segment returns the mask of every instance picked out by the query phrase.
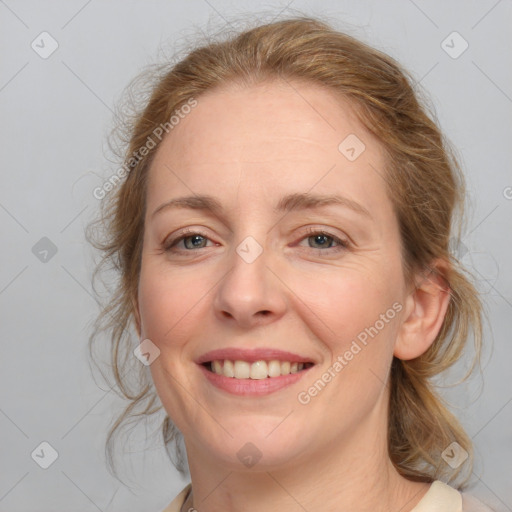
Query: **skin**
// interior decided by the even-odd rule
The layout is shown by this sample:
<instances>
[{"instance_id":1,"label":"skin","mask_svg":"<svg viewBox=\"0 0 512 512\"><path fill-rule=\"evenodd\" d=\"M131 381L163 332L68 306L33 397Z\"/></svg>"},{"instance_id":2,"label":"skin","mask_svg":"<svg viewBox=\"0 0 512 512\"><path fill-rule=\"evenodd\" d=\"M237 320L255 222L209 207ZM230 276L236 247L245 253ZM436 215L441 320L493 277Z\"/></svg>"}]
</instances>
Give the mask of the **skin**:
<instances>
[{"instance_id":1,"label":"skin","mask_svg":"<svg viewBox=\"0 0 512 512\"><path fill-rule=\"evenodd\" d=\"M434 276L406 284L403 274L398 223L381 175L385 166L381 145L359 122L350 104L316 84L273 82L247 87L225 86L198 97L198 104L161 143L149 173L143 252L138 294L133 307L140 339L149 338L161 351L150 367L155 385L166 412L184 435L193 487L193 505L199 512L223 511L410 511L428 490L429 484L412 482L398 475L387 454L388 378L393 356L411 360L427 350L440 328L450 299ZM297 383L268 396L238 398L210 385L193 360L211 349L233 347L275 347L307 356L317 364ZM372 325L396 302L403 308L307 405L300 404L296 396L314 384L366 327ZM278 215L272 211L280 198L290 192L336 193L352 199L370 211L371 219L338 205ZM195 194L213 194L225 209L220 216L189 209L169 209L152 216L157 207L173 198ZM337 148L349 134L356 134L367 149L352 163ZM261 255L250 265L236 253L236 247L249 235L264 249ZM166 252L165 245L184 228L198 229L206 238L195 248L190 238ZM245 467L236 454L247 442L252 442L263 456L253 467ZM307 228L319 228L351 244L337 253L337 242L307 233ZM431 262L442 270L442 261Z\"/></svg>"}]
</instances>

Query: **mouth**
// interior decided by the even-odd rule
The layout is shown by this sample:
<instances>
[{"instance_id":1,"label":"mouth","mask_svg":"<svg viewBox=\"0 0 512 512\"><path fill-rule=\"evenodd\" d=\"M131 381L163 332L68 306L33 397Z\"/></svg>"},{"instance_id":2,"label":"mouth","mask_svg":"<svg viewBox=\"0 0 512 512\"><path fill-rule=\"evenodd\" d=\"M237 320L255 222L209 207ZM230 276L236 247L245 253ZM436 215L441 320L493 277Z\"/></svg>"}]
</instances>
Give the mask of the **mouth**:
<instances>
[{"instance_id":1,"label":"mouth","mask_svg":"<svg viewBox=\"0 0 512 512\"><path fill-rule=\"evenodd\" d=\"M200 364L210 372L223 377L244 380L248 379L257 380L271 379L298 373L303 372L312 367L314 363L309 361L299 362L295 361L267 360L247 361L243 360L215 359Z\"/></svg>"},{"instance_id":2,"label":"mouth","mask_svg":"<svg viewBox=\"0 0 512 512\"><path fill-rule=\"evenodd\" d=\"M316 364L310 357L272 348L256 348L230 347L210 351L196 359L196 363L209 384L228 394L246 397L272 394L293 385L303 378Z\"/></svg>"}]
</instances>

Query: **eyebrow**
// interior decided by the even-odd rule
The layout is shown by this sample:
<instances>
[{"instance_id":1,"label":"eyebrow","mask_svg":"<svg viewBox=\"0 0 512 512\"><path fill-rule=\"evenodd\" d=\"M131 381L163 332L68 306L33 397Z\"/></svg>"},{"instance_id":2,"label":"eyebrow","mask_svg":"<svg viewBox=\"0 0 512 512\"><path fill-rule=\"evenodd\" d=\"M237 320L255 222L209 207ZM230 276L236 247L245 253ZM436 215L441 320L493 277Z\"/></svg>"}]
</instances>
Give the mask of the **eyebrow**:
<instances>
[{"instance_id":1,"label":"eyebrow","mask_svg":"<svg viewBox=\"0 0 512 512\"><path fill-rule=\"evenodd\" d=\"M371 219L372 217L370 213L365 207L353 200L339 195L318 195L307 193L292 193L281 198L274 210L275 213L295 211L317 208L334 205L345 207ZM221 203L212 196L204 195L195 195L176 198L170 200L157 207L152 214L152 217L161 212L169 209L178 208L208 211L217 216L221 214L223 210Z\"/></svg>"}]
</instances>

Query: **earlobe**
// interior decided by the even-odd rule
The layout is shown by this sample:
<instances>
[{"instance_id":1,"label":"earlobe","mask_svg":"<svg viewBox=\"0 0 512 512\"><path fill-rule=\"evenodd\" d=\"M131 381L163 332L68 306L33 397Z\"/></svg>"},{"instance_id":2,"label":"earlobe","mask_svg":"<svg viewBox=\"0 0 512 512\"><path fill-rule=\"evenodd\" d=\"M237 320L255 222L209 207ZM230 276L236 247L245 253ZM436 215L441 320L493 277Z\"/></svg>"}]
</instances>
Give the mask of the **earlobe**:
<instances>
[{"instance_id":1,"label":"earlobe","mask_svg":"<svg viewBox=\"0 0 512 512\"><path fill-rule=\"evenodd\" d=\"M395 344L394 351L394 356L405 361L418 357L427 351L432 344L441 329L451 298L450 288L444 276L447 275L447 263L443 260L436 260L426 270L416 275L416 284L411 293L407 296L402 323L399 330Z\"/></svg>"}]
</instances>

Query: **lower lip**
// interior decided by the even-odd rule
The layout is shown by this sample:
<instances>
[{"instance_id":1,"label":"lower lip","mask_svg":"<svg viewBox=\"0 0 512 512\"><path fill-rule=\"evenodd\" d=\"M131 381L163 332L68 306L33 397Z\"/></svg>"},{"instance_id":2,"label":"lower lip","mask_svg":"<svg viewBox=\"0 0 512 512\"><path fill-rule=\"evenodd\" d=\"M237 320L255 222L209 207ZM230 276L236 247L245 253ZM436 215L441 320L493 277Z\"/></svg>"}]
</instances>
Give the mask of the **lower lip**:
<instances>
[{"instance_id":1,"label":"lower lip","mask_svg":"<svg viewBox=\"0 0 512 512\"><path fill-rule=\"evenodd\" d=\"M266 395L278 391L295 383L301 379L313 366L299 372L281 376L262 379L238 379L231 377L227 377L212 372L202 365L198 365L209 382L218 388L235 395L244 396L251 396Z\"/></svg>"}]
</instances>

